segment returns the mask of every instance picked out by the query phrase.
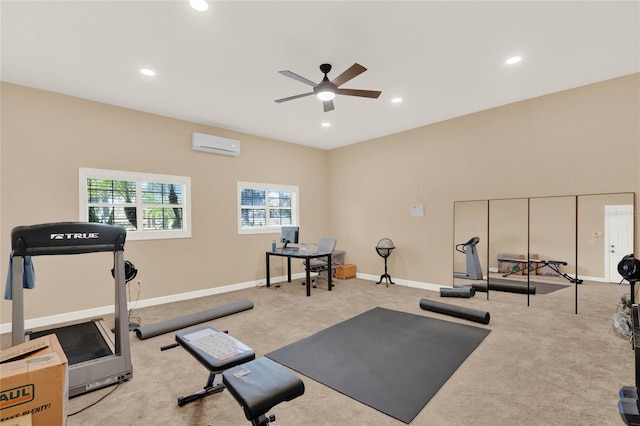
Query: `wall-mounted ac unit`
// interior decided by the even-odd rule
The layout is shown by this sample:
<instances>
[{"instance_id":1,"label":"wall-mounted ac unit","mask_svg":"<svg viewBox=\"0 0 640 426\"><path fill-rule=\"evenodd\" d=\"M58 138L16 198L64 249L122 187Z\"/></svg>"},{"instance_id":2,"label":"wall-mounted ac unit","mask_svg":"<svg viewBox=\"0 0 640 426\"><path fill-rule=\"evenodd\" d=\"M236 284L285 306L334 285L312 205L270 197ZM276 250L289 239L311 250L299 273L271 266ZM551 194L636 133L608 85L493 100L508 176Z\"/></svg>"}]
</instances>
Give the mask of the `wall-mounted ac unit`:
<instances>
[{"instance_id":1,"label":"wall-mounted ac unit","mask_svg":"<svg viewBox=\"0 0 640 426\"><path fill-rule=\"evenodd\" d=\"M240 153L240 141L217 136L198 133L194 132L192 135L192 150L232 156L238 156Z\"/></svg>"}]
</instances>

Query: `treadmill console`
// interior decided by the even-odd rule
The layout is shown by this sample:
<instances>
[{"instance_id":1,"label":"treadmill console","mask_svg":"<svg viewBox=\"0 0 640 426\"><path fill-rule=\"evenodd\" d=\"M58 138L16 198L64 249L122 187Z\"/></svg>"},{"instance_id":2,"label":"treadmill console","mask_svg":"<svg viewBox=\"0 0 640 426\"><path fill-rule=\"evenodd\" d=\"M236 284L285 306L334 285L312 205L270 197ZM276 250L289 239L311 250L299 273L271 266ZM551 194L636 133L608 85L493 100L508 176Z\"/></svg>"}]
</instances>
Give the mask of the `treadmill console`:
<instances>
[{"instance_id":1,"label":"treadmill console","mask_svg":"<svg viewBox=\"0 0 640 426\"><path fill-rule=\"evenodd\" d=\"M76 254L109 251L123 251L126 237L126 229L118 226L99 223L75 222L60 222L16 227L11 231L12 249L17 256L26 256L68 254Z\"/></svg>"}]
</instances>

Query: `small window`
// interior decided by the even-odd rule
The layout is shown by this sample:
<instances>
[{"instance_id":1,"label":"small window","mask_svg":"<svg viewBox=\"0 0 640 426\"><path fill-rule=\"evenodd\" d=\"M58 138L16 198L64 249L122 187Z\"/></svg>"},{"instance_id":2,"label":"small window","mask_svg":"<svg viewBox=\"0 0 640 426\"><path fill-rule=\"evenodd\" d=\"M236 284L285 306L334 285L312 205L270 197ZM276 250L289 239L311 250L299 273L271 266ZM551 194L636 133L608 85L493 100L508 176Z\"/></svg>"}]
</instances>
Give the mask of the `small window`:
<instances>
[{"instance_id":1,"label":"small window","mask_svg":"<svg viewBox=\"0 0 640 426\"><path fill-rule=\"evenodd\" d=\"M149 174L121 171L79 168L80 204L79 221L111 224L127 228L127 240L175 238L184 238L191 237L190 218L190 177Z\"/></svg>"},{"instance_id":2,"label":"small window","mask_svg":"<svg viewBox=\"0 0 640 426\"><path fill-rule=\"evenodd\" d=\"M280 226L298 226L298 186L293 186L246 182L238 182L237 186L238 194L238 234L268 233L280 233Z\"/></svg>"}]
</instances>

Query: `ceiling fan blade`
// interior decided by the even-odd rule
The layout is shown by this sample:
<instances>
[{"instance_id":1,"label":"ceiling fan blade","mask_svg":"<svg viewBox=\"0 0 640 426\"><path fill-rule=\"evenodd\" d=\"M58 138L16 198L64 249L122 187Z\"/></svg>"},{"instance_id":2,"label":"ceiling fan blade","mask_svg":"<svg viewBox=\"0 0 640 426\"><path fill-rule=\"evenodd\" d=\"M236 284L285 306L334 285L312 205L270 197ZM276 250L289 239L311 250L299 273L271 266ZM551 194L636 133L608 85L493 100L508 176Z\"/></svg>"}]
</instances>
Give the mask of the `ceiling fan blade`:
<instances>
[{"instance_id":1,"label":"ceiling fan blade","mask_svg":"<svg viewBox=\"0 0 640 426\"><path fill-rule=\"evenodd\" d=\"M285 76L292 78L301 82L309 85L313 87L314 87L318 84L314 82L287 70L283 71L279 71L279 73Z\"/></svg>"},{"instance_id":2,"label":"ceiling fan blade","mask_svg":"<svg viewBox=\"0 0 640 426\"><path fill-rule=\"evenodd\" d=\"M337 95L338 94L343 95L363 97L372 98L377 98L380 96L381 92L382 91L363 90L353 89L338 89Z\"/></svg>"},{"instance_id":3,"label":"ceiling fan blade","mask_svg":"<svg viewBox=\"0 0 640 426\"><path fill-rule=\"evenodd\" d=\"M288 97L280 99L275 100L276 103L280 103L303 97L308 96L313 94L313 92L307 92L309 93L305 93Z\"/></svg>"},{"instance_id":4,"label":"ceiling fan blade","mask_svg":"<svg viewBox=\"0 0 640 426\"><path fill-rule=\"evenodd\" d=\"M335 109L334 106L333 100L328 100L330 101L323 101L324 112L328 112L333 110Z\"/></svg>"},{"instance_id":5,"label":"ceiling fan blade","mask_svg":"<svg viewBox=\"0 0 640 426\"><path fill-rule=\"evenodd\" d=\"M339 86L350 80L367 70L366 68L356 63L346 70L331 82L337 86Z\"/></svg>"}]
</instances>

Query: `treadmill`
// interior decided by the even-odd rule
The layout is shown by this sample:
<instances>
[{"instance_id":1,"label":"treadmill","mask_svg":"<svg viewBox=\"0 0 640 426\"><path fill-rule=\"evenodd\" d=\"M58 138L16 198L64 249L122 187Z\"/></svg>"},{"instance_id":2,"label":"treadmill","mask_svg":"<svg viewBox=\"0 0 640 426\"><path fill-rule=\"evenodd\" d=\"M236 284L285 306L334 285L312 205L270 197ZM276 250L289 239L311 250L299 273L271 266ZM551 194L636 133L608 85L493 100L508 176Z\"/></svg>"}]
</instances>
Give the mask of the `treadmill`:
<instances>
[{"instance_id":1,"label":"treadmill","mask_svg":"<svg viewBox=\"0 0 640 426\"><path fill-rule=\"evenodd\" d=\"M455 245L455 250L466 255L466 272L454 272L454 278L458 278L474 280L484 280L482 270L478 256L476 247L480 240L480 237L474 237L465 243Z\"/></svg>"},{"instance_id":2,"label":"treadmill","mask_svg":"<svg viewBox=\"0 0 640 426\"><path fill-rule=\"evenodd\" d=\"M12 274L11 278L12 294L12 346L22 343L27 339L55 333L69 361L69 397L77 396L85 393L128 380L132 378L132 367L130 350L124 253L126 230L122 227L98 223L74 222L60 222L16 227L11 231L12 249ZM24 321L23 267L25 256L86 254L84 253L112 252L114 257L113 275L115 280L115 330L108 329L102 320L94 320L78 324L25 334Z\"/></svg>"}]
</instances>

